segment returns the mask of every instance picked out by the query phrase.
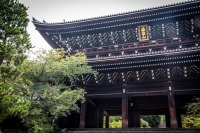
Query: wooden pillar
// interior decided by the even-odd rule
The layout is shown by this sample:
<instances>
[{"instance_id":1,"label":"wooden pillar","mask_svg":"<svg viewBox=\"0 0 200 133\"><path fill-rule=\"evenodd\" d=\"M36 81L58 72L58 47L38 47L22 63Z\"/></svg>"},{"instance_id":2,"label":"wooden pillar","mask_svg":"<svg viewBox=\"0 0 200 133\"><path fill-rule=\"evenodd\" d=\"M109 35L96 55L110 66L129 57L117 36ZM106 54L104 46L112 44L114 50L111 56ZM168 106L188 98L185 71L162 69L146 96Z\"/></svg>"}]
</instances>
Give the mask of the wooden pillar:
<instances>
[{"instance_id":1,"label":"wooden pillar","mask_svg":"<svg viewBox=\"0 0 200 133\"><path fill-rule=\"evenodd\" d=\"M181 114L178 113L177 116L178 127L181 128L182 128L182 125Z\"/></svg>"},{"instance_id":2,"label":"wooden pillar","mask_svg":"<svg viewBox=\"0 0 200 133\"><path fill-rule=\"evenodd\" d=\"M169 113L168 111L165 115L166 125L167 128L171 127L170 126L170 118Z\"/></svg>"},{"instance_id":3,"label":"wooden pillar","mask_svg":"<svg viewBox=\"0 0 200 133\"><path fill-rule=\"evenodd\" d=\"M97 127L99 128L103 128L103 109L102 108L98 108L97 111Z\"/></svg>"},{"instance_id":4,"label":"wooden pillar","mask_svg":"<svg viewBox=\"0 0 200 133\"><path fill-rule=\"evenodd\" d=\"M86 114L87 102L85 99L85 101L81 103L80 117L80 123L79 128L85 128L86 116Z\"/></svg>"},{"instance_id":5,"label":"wooden pillar","mask_svg":"<svg viewBox=\"0 0 200 133\"><path fill-rule=\"evenodd\" d=\"M178 128L177 118L176 114L176 110L174 96L174 92L171 80L169 83L168 81L168 102L169 110L170 118L170 122L171 128Z\"/></svg>"},{"instance_id":6,"label":"wooden pillar","mask_svg":"<svg viewBox=\"0 0 200 133\"><path fill-rule=\"evenodd\" d=\"M99 108L96 108L96 128L99 128Z\"/></svg>"},{"instance_id":7,"label":"wooden pillar","mask_svg":"<svg viewBox=\"0 0 200 133\"><path fill-rule=\"evenodd\" d=\"M106 128L109 128L109 116L106 116Z\"/></svg>"},{"instance_id":8,"label":"wooden pillar","mask_svg":"<svg viewBox=\"0 0 200 133\"><path fill-rule=\"evenodd\" d=\"M140 110L138 109L134 109L133 113L134 117L134 124L133 122L134 126L135 127L140 127Z\"/></svg>"},{"instance_id":9,"label":"wooden pillar","mask_svg":"<svg viewBox=\"0 0 200 133\"><path fill-rule=\"evenodd\" d=\"M134 124L133 126L134 122L134 117L133 112L134 114L133 109L133 101L132 103L131 101L129 110L128 113L129 111L128 116L128 127L134 127Z\"/></svg>"},{"instance_id":10,"label":"wooden pillar","mask_svg":"<svg viewBox=\"0 0 200 133\"><path fill-rule=\"evenodd\" d=\"M128 101L127 90L125 86L123 86L122 99L122 128L128 128Z\"/></svg>"}]
</instances>

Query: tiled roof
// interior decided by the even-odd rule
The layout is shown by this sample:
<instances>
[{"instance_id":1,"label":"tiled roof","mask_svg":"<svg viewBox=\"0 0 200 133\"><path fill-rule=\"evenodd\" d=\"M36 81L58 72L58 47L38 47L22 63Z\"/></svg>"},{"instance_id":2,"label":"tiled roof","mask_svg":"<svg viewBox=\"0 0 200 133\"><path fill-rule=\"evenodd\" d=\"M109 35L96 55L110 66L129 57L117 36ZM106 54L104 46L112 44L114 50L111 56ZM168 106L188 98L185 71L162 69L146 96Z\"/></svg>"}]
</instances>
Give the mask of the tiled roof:
<instances>
[{"instance_id":1,"label":"tiled roof","mask_svg":"<svg viewBox=\"0 0 200 133\"><path fill-rule=\"evenodd\" d=\"M43 20L43 22L38 21L37 19L33 18L33 23L38 24L47 25L51 26L49 25L59 25L74 24L78 23L87 22L98 20L102 20L111 18L124 17L130 15L136 14L139 13L143 13L151 11L155 11L160 9L171 8L173 7L185 5L193 3L200 2L199 0L187 0L189 1L185 1L172 4L164 5L150 8L137 10L135 11L126 12L114 14L112 14L104 16L100 16L92 18L81 19L79 20L67 21L52 23L50 21L50 23Z\"/></svg>"}]
</instances>

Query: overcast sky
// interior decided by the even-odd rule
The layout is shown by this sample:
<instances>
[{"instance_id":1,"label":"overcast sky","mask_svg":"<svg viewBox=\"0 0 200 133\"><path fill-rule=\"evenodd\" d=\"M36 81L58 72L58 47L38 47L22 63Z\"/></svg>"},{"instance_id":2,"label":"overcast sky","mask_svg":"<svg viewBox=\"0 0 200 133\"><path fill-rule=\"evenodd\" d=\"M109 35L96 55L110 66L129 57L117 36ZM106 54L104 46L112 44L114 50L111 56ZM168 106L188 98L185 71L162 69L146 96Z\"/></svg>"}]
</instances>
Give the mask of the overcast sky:
<instances>
[{"instance_id":1,"label":"overcast sky","mask_svg":"<svg viewBox=\"0 0 200 133\"><path fill-rule=\"evenodd\" d=\"M61 22L64 20L66 21L75 20L100 16L113 14L125 12L154 7L171 4L179 2L183 2L185 0L20 0L18 1L22 3L26 6L29 7L28 12L30 20L31 20L28 27L28 31L30 35L32 44L37 48L43 48L50 49L50 47L41 36L38 31L36 31L34 26L31 21L34 16L37 20L42 21L44 20L48 22Z\"/></svg>"}]
</instances>

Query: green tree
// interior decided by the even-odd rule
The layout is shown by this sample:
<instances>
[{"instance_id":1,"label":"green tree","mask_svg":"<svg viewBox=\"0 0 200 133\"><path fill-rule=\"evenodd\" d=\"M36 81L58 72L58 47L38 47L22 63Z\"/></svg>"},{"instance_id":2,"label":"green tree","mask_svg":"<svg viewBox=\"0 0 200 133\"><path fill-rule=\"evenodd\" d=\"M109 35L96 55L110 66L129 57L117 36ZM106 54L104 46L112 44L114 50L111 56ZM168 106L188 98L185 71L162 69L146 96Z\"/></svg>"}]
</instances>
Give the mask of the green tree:
<instances>
[{"instance_id":1,"label":"green tree","mask_svg":"<svg viewBox=\"0 0 200 133\"><path fill-rule=\"evenodd\" d=\"M157 115L144 115L140 117L145 121L148 122L149 126L152 127L159 127L159 125L161 121L161 116Z\"/></svg>"},{"instance_id":2,"label":"green tree","mask_svg":"<svg viewBox=\"0 0 200 133\"><path fill-rule=\"evenodd\" d=\"M32 47L29 40L29 36L26 30L29 20L27 17L27 8L16 0L0 0L0 123L8 117L13 116L22 116L27 114L29 106L29 101L22 96L26 93L27 87L23 82L21 75L23 70L19 67L27 57L25 53Z\"/></svg>"},{"instance_id":3,"label":"green tree","mask_svg":"<svg viewBox=\"0 0 200 133\"><path fill-rule=\"evenodd\" d=\"M122 128L122 117L120 116L110 116L109 119L109 128Z\"/></svg>"},{"instance_id":4,"label":"green tree","mask_svg":"<svg viewBox=\"0 0 200 133\"><path fill-rule=\"evenodd\" d=\"M26 60L23 64L23 68L25 71L23 77L32 82L27 82L27 84L30 88L30 90L27 99L31 101L31 105L28 116L23 119L29 129L29 132L41 133L44 132L44 133L52 131L57 127L55 122L59 116L65 116L69 115L71 111L78 111L79 109L76 103L79 100L84 100L83 96L85 93L83 89L77 88L73 89L73 85L76 79L78 81L78 77L84 74L96 74L96 72L92 70L92 68L87 64L86 57L83 53L78 53L72 56L65 56L64 52L62 49L54 50L47 51L43 50L36 53L37 58L33 60ZM71 84L67 84L66 78L70 81Z\"/></svg>"},{"instance_id":5,"label":"green tree","mask_svg":"<svg viewBox=\"0 0 200 133\"><path fill-rule=\"evenodd\" d=\"M184 116L183 123L183 127L186 128L200 128L200 97L195 97L197 98L194 98L192 102L186 105L187 113L188 114Z\"/></svg>"},{"instance_id":6,"label":"green tree","mask_svg":"<svg viewBox=\"0 0 200 133\"><path fill-rule=\"evenodd\" d=\"M141 118L140 120L141 128L150 128L149 123Z\"/></svg>"}]
</instances>

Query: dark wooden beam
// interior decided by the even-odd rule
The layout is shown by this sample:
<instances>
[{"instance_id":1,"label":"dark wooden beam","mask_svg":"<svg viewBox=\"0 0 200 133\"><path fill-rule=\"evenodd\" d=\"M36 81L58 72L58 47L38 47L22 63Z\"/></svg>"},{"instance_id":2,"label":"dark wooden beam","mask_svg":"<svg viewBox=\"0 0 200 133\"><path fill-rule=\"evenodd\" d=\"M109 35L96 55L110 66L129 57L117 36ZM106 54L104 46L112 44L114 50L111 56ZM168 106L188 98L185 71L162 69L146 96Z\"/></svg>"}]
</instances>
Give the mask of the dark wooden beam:
<instances>
[{"instance_id":1,"label":"dark wooden beam","mask_svg":"<svg viewBox=\"0 0 200 133\"><path fill-rule=\"evenodd\" d=\"M144 91L142 92L130 92L129 91L128 96L138 97L136 96L162 96L166 95L166 91Z\"/></svg>"},{"instance_id":2,"label":"dark wooden beam","mask_svg":"<svg viewBox=\"0 0 200 133\"><path fill-rule=\"evenodd\" d=\"M87 100L89 103L95 107L96 107L96 105L92 100L88 98Z\"/></svg>"},{"instance_id":3,"label":"dark wooden beam","mask_svg":"<svg viewBox=\"0 0 200 133\"><path fill-rule=\"evenodd\" d=\"M200 93L200 89L190 89L186 90L174 90L174 95L190 95L194 94L199 95ZM199 86L199 88L200 88L200 87Z\"/></svg>"},{"instance_id":4,"label":"dark wooden beam","mask_svg":"<svg viewBox=\"0 0 200 133\"><path fill-rule=\"evenodd\" d=\"M101 98L117 98L121 97L121 94L109 94L103 93L105 94L89 94L87 95L89 99L90 98L94 99Z\"/></svg>"},{"instance_id":5,"label":"dark wooden beam","mask_svg":"<svg viewBox=\"0 0 200 133\"><path fill-rule=\"evenodd\" d=\"M159 105L157 108L151 109L140 109L140 115L165 115L168 109L169 108L159 108Z\"/></svg>"},{"instance_id":6,"label":"dark wooden beam","mask_svg":"<svg viewBox=\"0 0 200 133\"><path fill-rule=\"evenodd\" d=\"M109 115L107 111L104 110L103 112L105 116L108 116Z\"/></svg>"}]
</instances>

